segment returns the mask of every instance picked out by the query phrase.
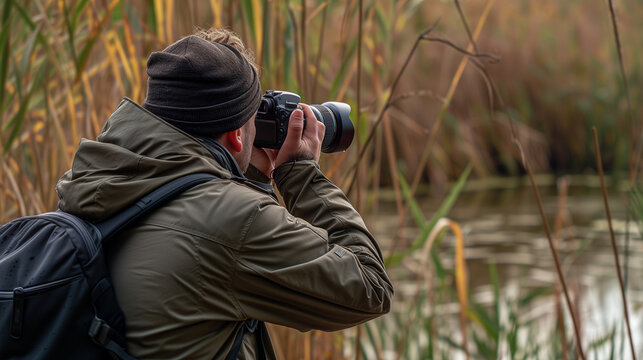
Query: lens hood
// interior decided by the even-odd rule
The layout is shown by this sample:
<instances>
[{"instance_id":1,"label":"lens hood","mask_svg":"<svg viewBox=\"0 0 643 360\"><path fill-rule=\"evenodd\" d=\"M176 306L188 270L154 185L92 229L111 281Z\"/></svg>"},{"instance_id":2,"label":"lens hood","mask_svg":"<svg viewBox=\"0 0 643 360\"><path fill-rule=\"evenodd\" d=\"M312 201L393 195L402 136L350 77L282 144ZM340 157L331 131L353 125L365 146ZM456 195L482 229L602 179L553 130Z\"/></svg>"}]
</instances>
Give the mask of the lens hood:
<instances>
[{"instance_id":1,"label":"lens hood","mask_svg":"<svg viewBox=\"0 0 643 360\"><path fill-rule=\"evenodd\" d=\"M347 103L331 101L321 104L331 110L335 121L335 132L332 143L323 151L328 153L344 151L351 145L354 135L354 127L349 117L352 108Z\"/></svg>"}]
</instances>

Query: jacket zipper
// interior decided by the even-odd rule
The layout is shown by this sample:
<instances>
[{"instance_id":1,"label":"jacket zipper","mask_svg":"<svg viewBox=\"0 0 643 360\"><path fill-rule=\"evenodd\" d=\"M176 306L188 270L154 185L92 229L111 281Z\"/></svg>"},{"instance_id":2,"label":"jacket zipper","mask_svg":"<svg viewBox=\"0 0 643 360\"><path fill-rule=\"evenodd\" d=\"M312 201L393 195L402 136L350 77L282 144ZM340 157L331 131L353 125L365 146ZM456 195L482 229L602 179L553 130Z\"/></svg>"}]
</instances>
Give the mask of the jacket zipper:
<instances>
[{"instance_id":1,"label":"jacket zipper","mask_svg":"<svg viewBox=\"0 0 643 360\"><path fill-rule=\"evenodd\" d=\"M91 258L97 251L97 245L94 243L93 238L87 230L85 224L89 224L90 226L94 226L93 224L86 222L83 224L81 220L70 214L62 212L51 212L43 214L44 217L54 220L58 220L60 219L72 226L81 236L86 246L89 251Z\"/></svg>"}]
</instances>

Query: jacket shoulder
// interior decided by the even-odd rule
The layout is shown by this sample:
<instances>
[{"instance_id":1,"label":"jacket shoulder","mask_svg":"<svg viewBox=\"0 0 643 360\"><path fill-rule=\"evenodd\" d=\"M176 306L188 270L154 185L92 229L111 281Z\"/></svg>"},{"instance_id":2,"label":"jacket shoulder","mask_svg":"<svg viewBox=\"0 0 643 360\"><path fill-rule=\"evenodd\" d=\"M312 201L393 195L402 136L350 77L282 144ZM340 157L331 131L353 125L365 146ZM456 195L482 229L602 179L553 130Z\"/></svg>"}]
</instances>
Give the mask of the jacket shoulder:
<instances>
[{"instance_id":1,"label":"jacket shoulder","mask_svg":"<svg viewBox=\"0 0 643 360\"><path fill-rule=\"evenodd\" d=\"M250 226L261 209L267 206L280 206L276 200L266 191L255 185L249 185L229 179L215 179L190 189L163 207L162 211L155 212L146 222L170 228L177 231L188 233L199 238L213 242L236 250L240 249Z\"/></svg>"}]
</instances>

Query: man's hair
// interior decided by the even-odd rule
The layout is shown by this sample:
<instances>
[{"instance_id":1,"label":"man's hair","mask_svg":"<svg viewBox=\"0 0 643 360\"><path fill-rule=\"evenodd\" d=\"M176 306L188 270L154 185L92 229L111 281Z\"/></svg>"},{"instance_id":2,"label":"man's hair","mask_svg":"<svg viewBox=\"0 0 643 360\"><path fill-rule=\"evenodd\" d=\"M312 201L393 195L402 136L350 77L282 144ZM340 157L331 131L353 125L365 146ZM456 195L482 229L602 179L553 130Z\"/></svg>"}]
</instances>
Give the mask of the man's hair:
<instances>
[{"instance_id":1,"label":"man's hair","mask_svg":"<svg viewBox=\"0 0 643 360\"><path fill-rule=\"evenodd\" d=\"M198 28L194 35L211 42L215 42L229 45L237 49L250 64L259 76L259 69L255 62L255 57L251 50L246 48L241 39L236 33L230 30L222 28L211 28L206 30L204 29Z\"/></svg>"}]
</instances>

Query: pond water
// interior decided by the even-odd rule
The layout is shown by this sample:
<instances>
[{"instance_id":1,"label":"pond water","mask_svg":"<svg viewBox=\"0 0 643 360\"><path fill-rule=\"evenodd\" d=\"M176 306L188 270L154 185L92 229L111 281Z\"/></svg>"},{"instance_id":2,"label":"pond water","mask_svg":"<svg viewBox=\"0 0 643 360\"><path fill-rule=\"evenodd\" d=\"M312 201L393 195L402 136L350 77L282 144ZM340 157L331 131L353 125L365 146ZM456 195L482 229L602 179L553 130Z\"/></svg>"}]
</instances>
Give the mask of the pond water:
<instances>
[{"instance_id":1,"label":"pond water","mask_svg":"<svg viewBox=\"0 0 643 360\"><path fill-rule=\"evenodd\" d=\"M544 231L532 188L522 181L507 180L515 186L494 186L462 191L448 217L462 226L465 245L465 255L468 272L468 287L472 302L490 308L495 303L490 277L490 263L496 264L499 279L501 312L506 319L512 311L519 317L504 320L508 329L513 323L528 324L519 334L518 344L537 343L545 349L555 334L556 318L555 290L558 279L549 244ZM601 192L594 179L573 178L566 194L561 196L553 180L539 188L552 232L559 235L559 252L566 281L579 315L583 346L589 358L610 358L611 351L615 351L614 358L631 358L629 347L623 326L623 308ZM627 260L627 296L633 335L638 357L643 356L643 247L637 221L626 222L626 196L621 187L614 186L608 190L610 197L609 203L622 266ZM413 306L419 290L420 258L419 251L390 270L396 286L396 300L394 312L406 313L405 307ZM435 315L440 326L450 329L440 332L457 342L461 341L458 318L459 305L455 296L439 298L434 306L427 305L419 312L425 316ZM383 195L377 220L369 223L378 239L383 239L384 252L392 245L386 242L395 232L398 219L392 197ZM453 269L455 238L448 232L438 245L440 259L445 269ZM434 197L417 196L426 220L437 210L441 200ZM401 242L409 243L419 234L411 219ZM571 318L565 316L567 336L571 341L573 334ZM518 305L531 293L539 295L525 307ZM536 352L533 358L546 358L546 352ZM568 313L564 298L559 296L564 313ZM405 245L397 244L396 249L404 249ZM449 286L454 289L452 275ZM417 353L413 357L423 357ZM500 352L507 354L509 349Z\"/></svg>"}]
</instances>

